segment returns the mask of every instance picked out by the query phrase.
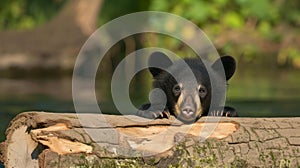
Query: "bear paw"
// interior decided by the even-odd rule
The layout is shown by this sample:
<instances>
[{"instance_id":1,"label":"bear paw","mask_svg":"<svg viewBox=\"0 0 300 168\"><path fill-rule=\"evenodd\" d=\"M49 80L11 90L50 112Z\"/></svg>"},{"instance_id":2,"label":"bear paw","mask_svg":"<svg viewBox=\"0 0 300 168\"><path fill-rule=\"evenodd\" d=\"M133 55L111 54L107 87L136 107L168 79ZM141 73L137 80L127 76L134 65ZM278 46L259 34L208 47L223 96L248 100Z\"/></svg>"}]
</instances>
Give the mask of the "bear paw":
<instances>
[{"instance_id":1,"label":"bear paw","mask_svg":"<svg viewBox=\"0 0 300 168\"><path fill-rule=\"evenodd\" d=\"M238 117L237 111L233 108L231 107L226 106L223 108L221 108L217 110L215 110L209 113L208 116L218 116L233 117Z\"/></svg>"},{"instance_id":2,"label":"bear paw","mask_svg":"<svg viewBox=\"0 0 300 168\"><path fill-rule=\"evenodd\" d=\"M170 117L170 115L169 111L166 110L162 111L153 111L145 110L147 111L139 110L138 109L137 115L143 117L151 119L155 119L168 118Z\"/></svg>"}]
</instances>

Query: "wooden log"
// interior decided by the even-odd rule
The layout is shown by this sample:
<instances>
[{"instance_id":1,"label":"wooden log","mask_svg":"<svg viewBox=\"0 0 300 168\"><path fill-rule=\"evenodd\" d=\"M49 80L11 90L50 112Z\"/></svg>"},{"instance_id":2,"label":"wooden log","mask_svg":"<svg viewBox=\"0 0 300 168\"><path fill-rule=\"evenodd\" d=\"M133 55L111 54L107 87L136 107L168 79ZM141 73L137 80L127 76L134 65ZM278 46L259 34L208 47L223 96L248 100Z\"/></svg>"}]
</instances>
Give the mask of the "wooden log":
<instances>
[{"instance_id":1,"label":"wooden log","mask_svg":"<svg viewBox=\"0 0 300 168\"><path fill-rule=\"evenodd\" d=\"M203 117L194 124L186 125L172 117L168 119L151 120L129 115L125 116L90 114L52 113L38 112L26 112L19 115L12 120L8 129L6 141L1 143L0 161L4 163L6 167L117 167L127 166L148 167L163 167L174 166L193 167L198 166L223 167L300 167L300 118L221 118Z\"/></svg>"}]
</instances>

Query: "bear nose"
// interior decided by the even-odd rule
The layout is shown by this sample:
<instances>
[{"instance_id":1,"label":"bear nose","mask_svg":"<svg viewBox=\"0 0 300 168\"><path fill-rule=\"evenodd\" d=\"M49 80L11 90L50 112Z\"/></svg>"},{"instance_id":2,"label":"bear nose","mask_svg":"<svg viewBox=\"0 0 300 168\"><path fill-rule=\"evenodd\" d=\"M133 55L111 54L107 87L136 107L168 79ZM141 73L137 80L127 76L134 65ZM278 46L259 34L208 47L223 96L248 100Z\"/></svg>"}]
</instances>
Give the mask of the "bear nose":
<instances>
[{"instance_id":1,"label":"bear nose","mask_svg":"<svg viewBox=\"0 0 300 168\"><path fill-rule=\"evenodd\" d=\"M190 106L186 106L188 107L185 107L182 111L183 114L187 116L189 116L193 115L195 110L191 107Z\"/></svg>"}]
</instances>

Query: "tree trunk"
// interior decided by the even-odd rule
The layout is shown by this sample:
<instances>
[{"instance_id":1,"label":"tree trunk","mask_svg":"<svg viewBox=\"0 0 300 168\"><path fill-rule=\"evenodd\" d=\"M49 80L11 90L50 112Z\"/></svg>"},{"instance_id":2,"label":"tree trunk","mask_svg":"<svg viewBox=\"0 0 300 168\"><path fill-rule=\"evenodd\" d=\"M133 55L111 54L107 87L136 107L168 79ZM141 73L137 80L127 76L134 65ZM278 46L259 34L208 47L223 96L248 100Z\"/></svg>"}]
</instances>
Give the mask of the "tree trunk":
<instances>
[{"instance_id":1,"label":"tree trunk","mask_svg":"<svg viewBox=\"0 0 300 168\"><path fill-rule=\"evenodd\" d=\"M15 67L25 69L36 67L43 68L53 68L72 69L77 55L81 47L90 34L96 29L96 21L102 0L69 0L58 14L52 20L40 27L27 31L8 31L0 32L0 58L1 60L0 65L1 69L5 69Z\"/></svg>"},{"instance_id":2,"label":"tree trunk","mask_svg":"<svg viewBox=\"0 0 300 168\"><path fill-rule=\"evenodd\" d=\"M169 119L148 120L135 116L123 116L92 114L62 114L38 112L21 113L12 121L7 131L7 139L0 146L2 156L0 158L6 167L74 167L78 166L87 167L135 167L164 167L173 166L193 167L197 166L206 167L300 167L300 118L222 118L208 139L199 142L200 131L202 136L207 132L207 126L214 125L214 118L204 117L192 125L184 125L173 117ZM78 117L83 121L88 121L87 123L79 122ZM210 122L204 122L210 119Z\"/></svg>"}]
</instances>

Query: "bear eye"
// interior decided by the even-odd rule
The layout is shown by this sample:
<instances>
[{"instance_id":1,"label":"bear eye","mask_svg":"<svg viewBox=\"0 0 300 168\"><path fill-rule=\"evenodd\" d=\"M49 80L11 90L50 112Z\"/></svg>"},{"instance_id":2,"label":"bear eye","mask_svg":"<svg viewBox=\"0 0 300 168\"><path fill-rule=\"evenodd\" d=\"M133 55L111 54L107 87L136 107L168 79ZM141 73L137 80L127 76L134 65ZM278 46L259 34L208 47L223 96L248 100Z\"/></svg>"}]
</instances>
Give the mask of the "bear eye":
<instances>
[{"instance_id":1,"label":"bear eye","mask_svg":"<svg viewBox=\"0 0 300 168\"><path fill-rule=\"evenodd\" d=\"M182 88L177 84L173 87L173 92L177 97L181 92Z\"/></svg>"},{"instance_id":2,"label":"bear eye","mask_svg":"<svg viewBox=\"0 0 300 168\"><path fill-rule=\"evenodd\" d=\"M204 98L205 97L207 93L207 89L205 87L201 87L199 90L199 94L201 98Z\"/></svg>"}]
</instances>

